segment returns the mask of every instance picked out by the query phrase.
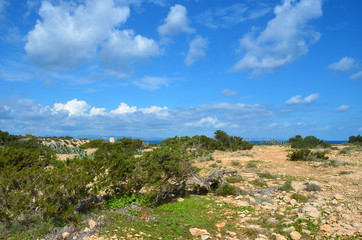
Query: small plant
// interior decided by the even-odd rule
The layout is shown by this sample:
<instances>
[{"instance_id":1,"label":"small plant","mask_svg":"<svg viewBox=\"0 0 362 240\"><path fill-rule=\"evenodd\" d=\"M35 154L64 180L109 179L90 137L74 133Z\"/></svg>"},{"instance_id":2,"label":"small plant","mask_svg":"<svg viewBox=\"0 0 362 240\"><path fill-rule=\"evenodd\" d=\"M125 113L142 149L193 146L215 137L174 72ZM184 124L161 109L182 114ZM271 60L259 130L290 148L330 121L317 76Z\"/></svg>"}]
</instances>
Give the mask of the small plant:
<instances>
[{"instance_id":1,"label":"small plant","mask_svg":"<svg viewBox=\"0 0 362 240\"><path fill-rule=\"evenodd\" d=\"M309 149L305 148L306 149L302 149L294 150L290 153L287 156L288 160L293 161L322 161L328 159L328 157L324 155L328 154L325 152L321 152L319 151L313 152Z\"/></svg>"},{"instance_id":2,"label":"small plant","mask_svg":"<svg viewBox=\"0 0 362 240\"><path fill-rule=\"evenodd\" d=\"M219 166L215 163L214 163L210 165L209 166L209 167L214 168L218 167Z\"/></svg>"},{"instance_id":3,"label":"small plant","mask_svg":"<svg viewBox=\"0 0 362 240\"><path fill-rule=\"evenodd\" d=\"M140 206L146 206L150 204L151 203L151 199L143 195L139 194L133 194L126 194L120 195L110 200L105 205L112 209L120 209L129 206L133 203Z\"/></svg>"},{"instance_id":4,"label":"small plant","mask_svg":"<svg viewBox=\"0 0 362 240\"><path fill-rule=\"evenodd\" d=\"M232 166L240 166L240 162L235 160L232 160L231 163Z\"/></svg>"},{"instance_id":5,"label":"small plant","mask_svg":"<svg viewBox=\"0 0 362 240\"><path fill-rule=\"evenodd\" d=\"M224 184L223 184L216 189L216 194L221 196L236 195L236 191L234 187L226 183Z\"/></svg>"},{"instance_id":6,"label":"small plant","mask_svg":"<svg viewBox=\"0 0 362 240\"><path fill-rule=\"evenodd\" d=\"M226 178L227 182L232 183L236 183L244 181L244 179L240 176L230 176L232 177L228 177L227 180Z\"/></svg>"},{"instance_id":7,"label":"small plant","mask_svg":"<svg viewBox=\"0 0 362 240\"><path fill-rule=\"evenodd\" d=\"M200 162L213 161L214 159L212 155L208 155L203 157L198 158L199 163Z\"/></svg>"},{"instance_id":8,"label":"small plant","mask_svg":"<svg viewBox=\"0 0 362 240\"><path fill-rule=\"evenodd\" d=\"M250 182L255 186L258 187L268 187L268 185L263 178L259 178L257 179L256 179Z\"/></svg>"},{"instance_id":9,"label":"small plant","mask_svg":"<svg viewBox=\"0 0 362 240\"><path fill-rule=\"evenodd\" d=\"M308 197L303 195L299 193L293 193L291 196L292 199L294 199L299 203L303 203L307 201L308 199Z\"/></svg>"},{"instance_id":10,"label":"small plant","mask_svg":"<svg viewBox=\"0 0 362 240\"><path fill-rule=\"evenodd\" d=\"M250 161L243 167L248 168L257 168L257 164L255 162L251 161Z\"/></svg>"},{"instance_id":11,"label":"small plant","mask_svg":"<svg viewBox=\"0 0 362 240\"><path fill-rule=\"evenodd\" d=\"M306 187L306 191L321 191L321 187L319 185L312 183L308 183Z\"/></svg>"},{"instance_id":12,"label":"small plant","mask_svg":"<svg viewBox=\"0 0 362 240\"><path fill-rule=\"evenodd\" d=\"M293 182L289 180L287 180L280 189L283 191L288 192L292 191L294 190L291 183Z\"/></svg>"},{"instance_id":13,"label":"small plant","mask_svg":"<svg viewBox=\"0 0 362 240\"><path fill-rule=\"evenodd\" d=\"M220 160L215 161L218 163L219 163L223 162Z\"/></svg>"},{"instance_id":14,"label":"small plant","mask_svg":"<svg viewBox=\"0 0 362 240\"><path fill-rule=\"evenodd\" d=\"M265 173L261 173L257 174L259 175L259 177L267 179L276 179L277 177L277 176L270 174L272 173L267 172Z\"/></svg>"}]
</instances>

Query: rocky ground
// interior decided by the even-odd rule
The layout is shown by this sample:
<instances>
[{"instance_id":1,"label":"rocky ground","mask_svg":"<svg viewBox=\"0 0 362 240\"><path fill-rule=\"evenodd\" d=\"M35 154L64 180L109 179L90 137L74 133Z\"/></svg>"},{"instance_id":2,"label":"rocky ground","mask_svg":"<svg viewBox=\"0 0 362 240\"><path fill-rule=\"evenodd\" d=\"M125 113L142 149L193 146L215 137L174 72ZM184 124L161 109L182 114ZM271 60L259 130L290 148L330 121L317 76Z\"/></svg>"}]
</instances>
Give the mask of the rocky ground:
<instances>
[{"instance_id":1,"label":"rocky ground","mask_svg":"<svg viewBox=\"0 0 362 240\"><path fill-rule=\"evenodd\" d=\"M213 201L208 214L218 216L218 220L213 229L189 228L189 238L182 237L178 239L272 239L362 239L362 189L361 185L362 171L362 154L361 149L351 149L341 145L328 153L329 159L321 162L295 162L286 160L290 149L282 146L255 146L252 150L236 152L215 152L207 158L203 158L195 162L195 166L201 169L200 174L207 174L217 165L222 165L224 169L239 170L251 170L247 172L241 172L227 178L232 185L238 188L239 195L222 197L211 193L203 197ZM98 216L90 220L87 227L73 232L64 230L58 239L82 239L86 240L95 239L154 239L152 235L132 228L122 229L122 224L118 225L123 235L113 234L114 231L99 232L96 227L102 223L102 217ZM346 151L341 151L344 147Z\"/></svg>"}]
</instances>

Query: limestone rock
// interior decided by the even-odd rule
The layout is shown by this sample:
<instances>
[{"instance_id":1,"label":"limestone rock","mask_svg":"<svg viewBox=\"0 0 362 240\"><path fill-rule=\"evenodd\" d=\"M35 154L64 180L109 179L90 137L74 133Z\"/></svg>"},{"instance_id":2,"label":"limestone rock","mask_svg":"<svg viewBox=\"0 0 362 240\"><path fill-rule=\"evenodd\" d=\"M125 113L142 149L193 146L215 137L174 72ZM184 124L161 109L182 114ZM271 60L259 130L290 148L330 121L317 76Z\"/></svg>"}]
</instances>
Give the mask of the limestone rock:
<instances>
[{"instance_id":1,"label":"limestone rock","mask_svg":"<svg viewBox=\"0 0 362 240\"><path fill-rule=\"evenodd\" d=\"M62 235L63 239L67 238L70 234L69 232L63 232Z\"/></svg>"},{"instance_id":2,"label":"limestone rock","mask_svg":"<svg viewBox=\"0 0 362 240\"><path fill-rule=\"evenodd\" d=\"M296 231L292 231L290 234L290 235L293 240L297 240L301 239L301 234L300 233Z\"/></svg>"},{"instance_id":3,"label":"limestone rock","mask_svg":"<svg viewBox=\"0 0 362 240\"><path fill-rule=\"evenodd\" d=\"M206 235L210 235L205 229L191 228L189 230L191 234L192 235L198 237L196 236Z\"/></svg>"},{"instance_id":4,"label":"limestone rock","mask_svg":"<svg viewBox=\"0 0 362 240\"><path fill-rule=\"evenodd\" d=\"M319 218L320 216L320 212L314 207L310 206L306 206L304 207L300 210L308 216L314 218Z\"/></svg>"},{"instance_id":5,"label":"limestone rock","mask_svg":"<svg viewBox=\"0 0 362 240\"><path fill-rule=\"evenodd\" d=\"M344 197L340 194L335 194L334 197L336 200L342 200L343 198Z\"/></svg>"},{"instance_id":6,"label":"limestone rock","mask_svg":"<svg viewBox=\"0 0 362 240\"><path fill-rule=\"evenodd\" d=\"M326 225L322 225L320 229L320 230L325 232L329 232L331 229L329 225L325 224Z\"/></svg>"},{"instance_id":7,"label":"limestone rock","mask_svg":"<svg viewBox=\"0 0 362 240\"><path fill-rule=\"evenodd\" d=\"M92 231L95 227L96 225L96 222L93 220L89 220L88 225L89 223L89 227Z\"/></svg>"},{"instance_id":8,"label":"limestone rock","mask_svg":"<svg viewBox=\"0 0 362 240\"><path fill-rule=\"evenodd\" d=\"M221 222L215 225L219 228L223 228L225 226L225 222Z\"/></svg>"}]
</instances>

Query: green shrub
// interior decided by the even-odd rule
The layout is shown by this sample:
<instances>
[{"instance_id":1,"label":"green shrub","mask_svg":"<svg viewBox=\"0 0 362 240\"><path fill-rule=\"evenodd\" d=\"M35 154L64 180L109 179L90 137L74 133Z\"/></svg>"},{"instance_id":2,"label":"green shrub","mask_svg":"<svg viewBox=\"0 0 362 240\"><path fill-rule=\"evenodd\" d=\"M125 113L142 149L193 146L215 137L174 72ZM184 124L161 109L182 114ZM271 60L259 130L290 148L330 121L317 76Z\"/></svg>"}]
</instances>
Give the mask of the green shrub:
<instances>
[{"instance_id":1,"label":"green shrub","mask_svg":"<svg viewBox=\"0 0 362 240\"><path fill-rule=\"evenodd\" d=\"M309 198L306 196L299 193L293 193L291 196L291 198L296 200L297 202L302 203L306 202Z\"/></svg>"},{"instance_id":2,"label":"green shrub","mask_svg":"<svg viewBox=\"0 0 362 240\"><path fill-rule=\"evenodd\" d=\"M222 196L232 195L236 195L236 191L234 187L226 183L224 184L223 184L216 189L216 194Z\"/></svg>"},{"instance_id":3,"label":"green shrub","mask_svg":"<svg viewBox=\"0 0 362 240\"><path fill-rule=\"evenodd\" d=\"M293 182L291 181L285 181L283 185L280 189L282 191L289 192L294 190L291 183Z\"/></svg>"},{"instance_id":4,"label":"green shrub","mask_svg":"<svg viewBox=\"0 0 362 240\"><path fill-rule=\"evenodd\" d=\"M276 179L277 177L277 176L270 174L272 173L267 172L265 173L261 173L257 174L259 175L259 177L267 179Z\"/></svg>"},{"instance_id":5,"label":"green shrub","mask_svg":"<svg viewBox=\"0 0 362 240\"><path fill-rule=\"evenodd\" d=\"M215 163L211 164L210 163L209 167L214 168L218 167L219 166Z\"/></svg>"},{"instance_id":6,"label":"green shrub","mask_svg":"<svg viewBox=\"0 0 362 240\"><path fill-rule=\"evenodd\" d=\"M238 176L233 176L229 177L225 180L227 180L227 182L232 183L238 183L244 181L244 179L240 176L236 175Z\"/></svg>"},{"instance_id":7,"label":"green shrub","mask_svg":"<svg viewBox=\"0 0 362 240\"><path fill-rule=\"evenodd\" d=\"M135 204L139 206L146 206L150 204L151 203L151 199L150 198L146 196L141 194L137 194L133 193L134 194L122 194L115 197L110 200L107 201L106 206L107 206L112 209L118 209L126 207L132 205L130 204Z\"/></svg>"},{"instance_id":8,"label":"green shrub","mask_svg":"<svg viewBox=\"0 0 362 240\"><path fill-rule=\"evenodd\" d=\"M308 183L306 187L306 191L321 191L321 187L319 185L312 183Z\"/></svg>"},{"instance_id":9,"label":"green shrub","mask_svg":"<svg viewBox=\"0 0 362 240\"><path fill-rule=\"evenodd\" d=\"M299 150L294 150L290 153L287 156L288 160L293 161L320 161L328 159L327 155L326 157L325 155L328 153L319 151L315 152L310 151L312 150L306 149L297 149Z\"/></svg>"},{"instance_id":10,"label":"green shrub","mask_svg":"<svg viewBox=\"0 0 362 240\"><path fill-rule=\"evenodd\" d=\"M247 164L243 167L248 168L257 168L257 164L253 161L251 161L247 162Z\"/></svg>"},{"instance_id":11,"label":"green shrub","mask_svg":"<svg viewBox=\"0 0 362 240\"><path fill-rule=\"evenodd\" d=\"M291 142L291 147L294 148L302 149L307 148L315 148L319 147L324 148L331 148L331 144L319 139L314 136L308 136L303 139L300 135L295 136L297 137L291 138L289 140L290 144Z\"/></svg>"},{"instance_id":12,"label":"green shrub","mask_svg":"<svg viewBox=\"0 0 362 240\"><path fill-rule=\"evenodd\" d=\"M361 137L359 133L357 136L350 136L349 139L349 143L362 143L362 135Z\"/></svg>"},{"instance_id":13,"label":"green shrub","mask_svg":"<svg viewBox=\"0 0 362 240\"><path fill-rule=\"evenodd\" d=\"M235 160L232 160L231 163L232 166L240 166L240 162Z\"/></svg>"},{"instance_id":14,"label":"green shrub","mask_svg":"<svg viewBox=\"0 0 362 240\"><path fill-rule=\"evenodd\" d=\"M268 187L268 185L263 178L259 178L257 179L256 179L250 182L255 186L258 187Z\"/></svg>"}]
</instances>

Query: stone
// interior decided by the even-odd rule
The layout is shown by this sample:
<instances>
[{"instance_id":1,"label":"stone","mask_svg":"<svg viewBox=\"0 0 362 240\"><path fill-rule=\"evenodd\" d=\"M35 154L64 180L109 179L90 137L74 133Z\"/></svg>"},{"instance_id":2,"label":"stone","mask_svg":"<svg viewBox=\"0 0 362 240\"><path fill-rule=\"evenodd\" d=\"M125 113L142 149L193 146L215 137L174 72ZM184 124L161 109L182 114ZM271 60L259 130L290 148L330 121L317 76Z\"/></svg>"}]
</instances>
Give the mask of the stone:
<instances>
[{"instance_id":1,"label":"stone","mask_svg":"<svg viewBox=\"0 0 362 240\"><path fill-rule=\"evenodd\" d=\"M314 218L319 218L320 216L320 212L314 207L310 206L306 206L301 209L303 213L304 213L308 216Z\"/></svg>"},{"instance_id":2,"label":"stone","mask_svg":"<svg viewBox=\"0 0 362 240\"><path fill-rule=\"evenodd\" d=\"M344 197L340 194L335 194L334 197L336 200L342 200L343 198Z\"/></svg>"},{"instance_id":3,"label":"stone","mask_svg":"<svg viewBox=\"0 0 362 240\"><path fill-rule=\"evenodd\" d=\"M85 240L91 240L91 238L87 236L86 236L82 239Z\"/></svg>"},{"instance_id":4,"label":"stone","mask_svg":"<svg viewBox=\"0 0 362 240\"><path fill-rule=\"evenodd\" d=\"M275 239L278 240L287 240L287 238L279 234L272 233L274 234L271 235L275 236Z\"/></svg>"},{"instance_id":5,"label":"stone","mask_svg":"<svg viewBox=\"0 0 362 240\"><path fill-rule=\"evenodd\" d=\"M256 200L252 197L249 197L249 202L254 205L256 204Z\"/></svg>"},{"instance_id":6,"label":"stone","mask_svg":"<svg viewBox=\"0 0 362 240\"><path fill-rule=\"evenodd\" d=\"M215 225L219 228L223 228L225 226L225 222L221 222Z\"/></svg>"},{"instance_id":7,"label":"stone","mask_svg":"<svg viewBox=\"0 0 362 240\"><path fill-rule=\"evenodd\" d=\"M89 223L89 227L92 231L95 227L96 225L96 222L93 220L89 220L88 225Z\"/></svg>"},{"instance_id":8,"label":"stone","mask_svg":"<svg viewBox=\"0 0 362 240\"><path fill-rule=\"evenodd\" d=\"M290 234L290 236L293 240L297 240L301 239L301 234L300 233L296 231L292 231Z\"/></svg>"},{"instance_id":9,"label":"stone","mask_svg":"<svg viewBox=\"0 0 362 240\"><path fill-rule=\"evenodd\" d=\"M292 200L291 199L290 197L286 195L286 196L283 197L283 200L288 203Z\"/></svg>"},{"instance_id":10,"label":"stone","mask_svg":"<svg viewBox=\"0 0 362 240\"><path fill-rule=\"evenodd\" d=\"M280 222L274 218L269 218L266 222L267 224L276 225Z\"/></svg>"},{"instance_id":11,"label":"stone","mask_svg":"<svg viewBox=\"0 0 362 240\"><path fill-rule=\"evenodd\" d=\"M184 200L184 198L180 198L182 197L178 198L177 199L178 202L183 202Z\"/></svg>"},{"instance_id":12,"label":"stone","mask_svg":"<svg viewBox=\"0 0 362 240\"><path fill-rule=\"evenodd\" d=\"M87 233L91 231L90 229L86 227L83 231L85 233Z\"/></svg>"},{"instance_id":13,"label":"stone","mask_svg":"<svg viewBox=\"0 0 362 240\"><path fill-rule=\"evenodd\" d=\"M232 237L234 237L238 234L236 232L228 231L225 232Z\"/></svg>"},{"instance_id":14,"label":"stone","mask_svg":"<svg viewBox=\"0 0 362 240\"><path fill-rule=\"evenodd\" d=\"M302 229L302 233L303 233L307 235L311 235L311 231L310 231L306 229Z\"/></svg>"},{"instance_id":15,"label":"stone","mask_svg":"<svg viewBox=\"0 0 362 240\"><path fill-rule=\"evenodd\" d=\"M196 236L206 235L210 235L205 229L191 228L189 230L191 234L192 235L198 237Z\"/></svg>"},{"instance_id":16,"label":"stone","mask_svg":"<svg viewBox=\"0 0 362 240\"><path fill-rule=\"evenodd\" d=\"M265 235L261 234L258 234L258 237L259 239L268 240L268 239Z\"/></svg>"},{"instance_id":17,"label":"stone","mask_svg":"<svg viewBox=\"0 0 362 240\"><path fill-rule=\"evenodd\" d=\"M63 232L62 235L63 239L67 238L70 234L69 232Z\"/></svg>"},{"instance_id":18,"label":"stone","mask_svg":"<svg viewBox=\"0 0 362 240\"><path fill-rule=\"evenodd\" d=\"M297 202L295 199L291 199L290 204L294 206L295 204L296 206Z\"/></svg>"},{"instance_id":19,"label":"stone","mask_svg":"<svg viewBox=\"0 0 362 240\"><path fill-rule=\"evenodd\" d=\"M201 240L205 240L210 239L210 235L201 235Z\"/></svg>"},{"instance_id":20,"label":"stone","mask_svg":"<svg viewBox=\"0 0 362 240\"><path fill-rule=\"evenodd\" d=\"M331 229L329 225L325 224L326 225L322 225L320 228L320 230L325 232L329 232Z\"/></svg>"}]
</instances>

